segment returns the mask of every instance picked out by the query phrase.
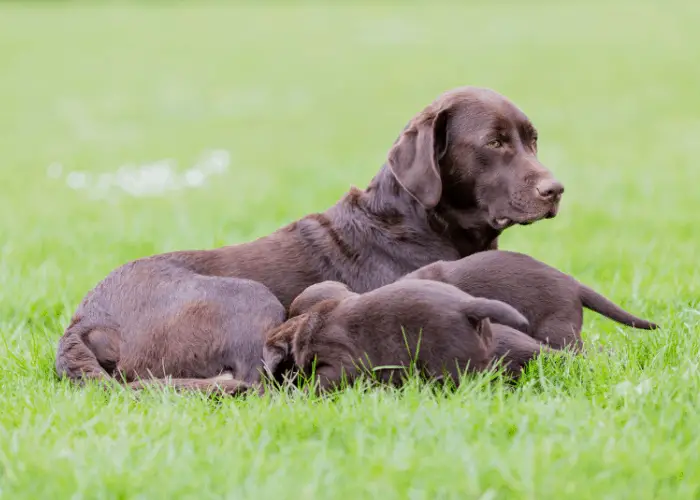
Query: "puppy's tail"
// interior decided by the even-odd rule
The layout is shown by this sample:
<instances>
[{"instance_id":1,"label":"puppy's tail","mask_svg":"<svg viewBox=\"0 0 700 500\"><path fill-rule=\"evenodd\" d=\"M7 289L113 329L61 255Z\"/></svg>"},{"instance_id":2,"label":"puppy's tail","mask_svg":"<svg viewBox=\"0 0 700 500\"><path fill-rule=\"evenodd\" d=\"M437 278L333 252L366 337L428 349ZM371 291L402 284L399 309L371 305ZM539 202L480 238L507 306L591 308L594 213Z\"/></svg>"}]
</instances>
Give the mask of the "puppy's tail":
<instances>
[{"instance_id":1,"label":"puppy's tail","mask_svg":"<svg viewBox=\"0 0 700 500\"><path fill-rule=\"evenodd\" d=\"M125 386L133 390L143 390L148 388L161 387L171 387L178 391L191 391L200 392L208 394L229 395L239 395L256 387L260 393L262 389L255 386L242 381L233 379L229 373L221 376L206 379L184 378L167 378L145 379L132 382Z\"/></svg>"},{"instance_id":2,"label":"puppy's tail","mask_svg":"<svg viewBox=\"0 0 700 500\"><path fill-rule=\"evenodd\" d=\"M658 328L658 324L636 317L594 290L582 284L579 284L580 289L579 294L583 306L620 323L637 328L649 330Z\"/></svg>"},{"instance_id":3,"label":"puppy's tail","mask_svg":"<svg viewBox=\"0 0 700 500\"><path fill-rule=\"evenodd\" d=\"M493 320L494 322L509 326L523 332L527 332L529 327L529 322L522 314L513 307L506 303L501 301L483 298L469 298L465 303L463 310L467 317L479 320L487 318Z\"/></svg>"}]
</instances>

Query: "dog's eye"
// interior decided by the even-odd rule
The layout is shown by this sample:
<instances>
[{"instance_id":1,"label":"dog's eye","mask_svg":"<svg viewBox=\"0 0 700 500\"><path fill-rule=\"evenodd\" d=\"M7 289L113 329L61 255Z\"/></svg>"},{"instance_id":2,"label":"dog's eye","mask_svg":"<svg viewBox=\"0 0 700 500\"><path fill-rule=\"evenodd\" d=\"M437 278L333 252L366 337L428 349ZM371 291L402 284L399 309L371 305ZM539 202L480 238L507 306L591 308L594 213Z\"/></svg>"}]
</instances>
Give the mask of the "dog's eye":
<instances>
[{"instance_id":1,"label":"dog's eye","mask_svg":"<svg viewBox=\"0 0 700 500\"><path fill-rule=\"evenodd\" d=\"M502 147L503 144L502 141L498 140L493 140L488 143L487 142L487 147L493 148L496 149Z\"/></svg>"}]
</instances>

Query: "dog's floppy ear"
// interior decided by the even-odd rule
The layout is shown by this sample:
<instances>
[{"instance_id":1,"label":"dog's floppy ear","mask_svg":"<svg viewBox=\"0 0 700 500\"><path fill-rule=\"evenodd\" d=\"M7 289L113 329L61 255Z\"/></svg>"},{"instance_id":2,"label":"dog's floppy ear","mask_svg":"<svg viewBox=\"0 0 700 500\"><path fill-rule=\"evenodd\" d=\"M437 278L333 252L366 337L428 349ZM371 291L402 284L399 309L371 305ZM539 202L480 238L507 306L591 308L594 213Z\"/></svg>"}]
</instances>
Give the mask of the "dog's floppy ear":
<instances>
[{"instance_id":1,"label":"dog's floppy ear","mask_svg":"<svg viewBox=\"0 0 700 500\"><path fill-rule=\"evenodd\" d=\"M476 326L480 320L487 318L492 320L497 323L503 324L524 332L527 332L529 328L529 322L520 312L510 305L501 301L483 298L473 297L465 301L463 310L468 319L473 326Z\"/></svg>"},{"instance_id":2,"label":"dog's floppy ear","mask_svg":"<svg viewBox=\"0 0 700 500\"><path fill-rule=\"evenodd\" d=\"M474 328L476 332L488 346L492 343L493 335L491 325L489 318L485 318L477 319L470 316L468 319Z\"/></svg>"},{"instance_id":3,"label":"dog's floppy ear","mask_svg":"<svg viewBox=\"0 0 700 500\"><path fill-rule=\"evenodd\" d=\"M309 319L309 314L303 314L286 321L281 325L268 331L262 355L263 363L266 372L269 376L274 377L283 361L292 362L292 343L297 334L300 329L304 328Z\"/></svg>"},{"instance_id":4,"label":"dog's floppy ear","mask_svg":"<svg viewBox=\"0 0 700 500\"><path fill-rule=\"evenodd\" d=\"M318 331L323 328L326 322L326 316L323 311L314 310L306 315L307 319L302 326L295 333L292 343L292 352L296 364L302 371L306 369L309 362L315 355L314 349L315 343L314 339Z\"/></svg>"},{"instance_id":5,"label":"dog's floppy ear","mask_svg":"<svg viewBox=\"0 0 700 500\"><path fill-rule=\"evenodd\" d=\"M388 166L400 185L424 207L428 209L433 208L437 205L442 195L442 184L439 166L439 161L445 153L447 148L447 109L436 112L425 111L411 122L404 130L389 152L387 162Z\"/></svg>"}]
</instances>

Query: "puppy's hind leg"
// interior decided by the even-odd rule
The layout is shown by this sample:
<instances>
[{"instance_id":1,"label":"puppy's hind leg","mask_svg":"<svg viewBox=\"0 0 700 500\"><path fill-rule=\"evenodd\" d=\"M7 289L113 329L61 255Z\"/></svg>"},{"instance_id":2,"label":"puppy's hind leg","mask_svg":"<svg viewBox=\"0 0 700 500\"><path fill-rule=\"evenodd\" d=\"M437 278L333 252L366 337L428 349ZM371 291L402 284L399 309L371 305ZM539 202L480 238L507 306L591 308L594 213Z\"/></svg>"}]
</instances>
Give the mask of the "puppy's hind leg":
<instances>
[{"instance_id":1,"label":"puppy's hind leg","mask_svg":"<svg viewBox=\"0 0 700 500\"><path fill-rule=\"evenodd\" d=\"M68 329L59 340L55 365L56 371L59 377L65 377L79 383L86 379L106 380L112 378L107 370L118 363L118 339L116 349L109 340L111 332L92 329ZM101 347L99 358L91 347L90 338L99 339Z\"/></svg>"},{"instance_id":2,"label":"puppy's hind leg","mask_svg":"<svg viewBox=\"0 0 700 500\"><path fill-rule=\"evenodd\" d=\"M566 349L576 353L582 352L583 348L583 342L580 332L580 328L577 329L569 320L561 320L552 318L542 323L534 336L534 338L546 344L552 348L560 350Z\"/></svg>"}]
</instances>

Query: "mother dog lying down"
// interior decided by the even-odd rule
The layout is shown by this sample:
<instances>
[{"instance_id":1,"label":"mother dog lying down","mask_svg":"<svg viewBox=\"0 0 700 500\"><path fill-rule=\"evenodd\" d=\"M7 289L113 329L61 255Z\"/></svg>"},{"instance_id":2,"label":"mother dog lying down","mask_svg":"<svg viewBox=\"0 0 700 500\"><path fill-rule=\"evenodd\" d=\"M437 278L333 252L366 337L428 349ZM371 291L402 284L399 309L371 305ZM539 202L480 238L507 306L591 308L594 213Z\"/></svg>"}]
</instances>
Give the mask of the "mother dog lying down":
<instances>
[{"instance_id":1,"label":"mother dog lying down","mask_svg":"<svg viewBox=\"0 0 700 500\"><path fill-rule=\"evenodd\" d=\"M285 308L308 286L327 280L342 282L361 294L387 284L412 271L438 260L454 260L496 246L500 232L514 224L527 224L556 215L564 188L537 159L537 131L524 113L505 97L489 89L462 87L442 94L408 123L388 153L387 161L365 190L351 189L340 201L325 212L309 215L267 236L248 243L209 250L173 252L140 259L114 270L83 299L59 343L56 364L58 374L73 379L127 376L118 353L137 345L148 345L153 338L164 335L162 341L194 335L197 328L191 321L179 321L192 305L188 297L177 292L179 287L198 280L205 287L237 277L256 281L267 287ZM245 353L233 353L231 358L204 350L196 355L215 372L242 378L236 357ZM97 359L88 339L110 337L114 359ZM158 353L147 363L154 378L173 375L161 367L178 365L178 359L161 359ZM182 370L177 376L198 378L203 375ZM263 343L258 340L251 350L262 353ZM220 336L242 335L237 331L219 331ZM178 275L178 286L171 282L171 275ZM205 283L199 279L203 276L212 277Z\"/></svg>"}]
</instances>

